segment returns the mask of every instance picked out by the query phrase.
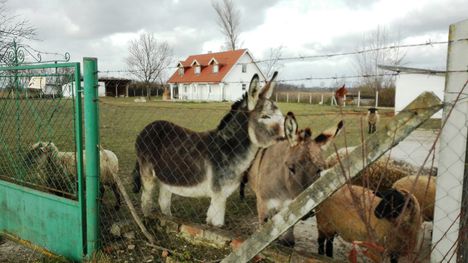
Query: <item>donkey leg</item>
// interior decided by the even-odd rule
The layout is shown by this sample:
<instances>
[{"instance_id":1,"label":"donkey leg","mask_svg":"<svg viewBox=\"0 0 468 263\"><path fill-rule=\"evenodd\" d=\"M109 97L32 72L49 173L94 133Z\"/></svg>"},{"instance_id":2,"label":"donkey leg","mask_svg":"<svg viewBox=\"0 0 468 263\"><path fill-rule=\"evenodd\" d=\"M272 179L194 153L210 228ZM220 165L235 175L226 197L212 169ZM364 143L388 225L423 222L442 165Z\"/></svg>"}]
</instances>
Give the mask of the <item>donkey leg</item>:
<instances>
[{"instance_id":1,"label":"donkey leg","mask_svg":"<svg viewBox=\"0 0 468 263\"><path fill-rule=\"evenodd\" d=\"M216 194L211 197L211 201L209 209L208 208L206 223L214 226L218 226L219 227L224 225L225 214L226 198L226 197L221 194Z\"/></svg>"},{"instance_id":2,"label":"donkey leg","mask_svg":"<svg viewBox=\"0 0 468 263\"><path fill-rule=\"evenodd\" d=\"M141 167L140 165L141 180L143 188L142 194L141 197L141 204L143 213L145 217L148 217L152 211L154 207L154 203L153 199L155 187L156 187L156 183L153 176L152 175L152 167L151 169L149 165L142 165Z\"/></svg>"},{"instance_id":3,"label":"donkey leg","mask_svg":"<svg viewBox=\"0 0 468 263\"><path fill-rule=\"evenodd\" d=\"M295 243L295 239L293 231L294 227L292 227L288 229L286 233L285 233L279 238L278 242L283 245L289 247L294 247Z\"/></svg>"},{"instance_id":4,"label":"donkey leg","mask_svg":"<svg viewBox=\"0 0 468 263\"><path fill-rule=\"evenodd\" d=\"M158 200L161 211L164 215L171 216L172 216L171 209L171 201L172 193L166 188L164 184L161 183L159 190L159 195Z\"/></svg>"}]
</instances>

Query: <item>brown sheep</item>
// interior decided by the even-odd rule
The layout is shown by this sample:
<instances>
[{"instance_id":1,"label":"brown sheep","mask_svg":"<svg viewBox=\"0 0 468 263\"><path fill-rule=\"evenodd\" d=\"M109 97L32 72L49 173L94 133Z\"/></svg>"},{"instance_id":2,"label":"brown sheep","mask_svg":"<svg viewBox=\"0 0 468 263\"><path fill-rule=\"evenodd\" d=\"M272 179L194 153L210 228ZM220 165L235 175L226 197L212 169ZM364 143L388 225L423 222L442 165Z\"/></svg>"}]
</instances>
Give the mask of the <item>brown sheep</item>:
<instances>
[{"instance_id":1,"label":"brown sheep","mask_svg":"<svg viewBox=\"0 0 468 263\"><path fill-rule=\"evenodd\" d=\"M319 205L316 210L317 226L319 234L318 240L319 246L319 254L325 254L331 258L333 255L333 239L335 235L339 235L348 242L359 241L365 241L372 242L386 249L384 256L390 257L392 263L398 262L398 257L407 255L413 251L417 244L419 231L421 227L421 212L417 199L412 195L405 191L401 191L393 189L380 193L380 197L375 195L371 190L359 186L345 185L334 194ZM383 257L374 251L370 251L374 258L381 258L383 263ZM409 198L407 207L403 208L407 198Z\"/></svg>"}]
</instances>

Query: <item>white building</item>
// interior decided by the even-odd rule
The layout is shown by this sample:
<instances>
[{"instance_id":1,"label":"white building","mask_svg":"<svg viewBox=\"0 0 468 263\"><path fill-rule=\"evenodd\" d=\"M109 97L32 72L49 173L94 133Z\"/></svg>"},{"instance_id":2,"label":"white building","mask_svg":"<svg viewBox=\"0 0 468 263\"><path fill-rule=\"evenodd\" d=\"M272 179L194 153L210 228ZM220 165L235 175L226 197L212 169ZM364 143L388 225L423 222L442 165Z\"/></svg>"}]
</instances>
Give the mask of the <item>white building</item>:
<instances>
[{"instance_id":1,"label":"white building","mask_svg":"<svg viewBox=\"0 0 468 263\"><path fill-rule=\"evenodd\" d=\"M171 99L205 101L221 101L225 100L232 101L238 100L247 90L251 79L256 72L260 76L261 81L266 80L247 49L241 49L239 50L229 51L196 55L189 56L185 61L182 61L177 64L177 69L170 78L167 83L170 85Z\"/></svg>"},{"instance_id":2,"label":"white building","mask_svg":"<svg viewBox=\"0 0 468 263\"><path fill-rule=\"evenodd\" d=\"M382 68L400 73L396 78L395 85L396 89L395 94L395 115L399 112L423 92L428 91L434 92L443 102L444 97L445 77L445 71L440 71L405 67L391 66L379 66ZM432 118L442 118L442 110L441 110L432 116Z\"/></svg>"},{"instance_id":3,"label":"white building","mask_svg":"<svg viewBox=\"0 0 468 263\"><path fill-rule=\"evenodd\" d=\"M62 86L62 93L63 97L68 98L72 97L72 95L76 95L75 86L75 82L70 82L72 83L68 83ZM98 84L98 95L99 97L103 97L106 96L106 89L105 82L99 81ZM81 81L81 82L81 86L83 89L84 85L83 81Z\"/></svg>"}]
</instances>

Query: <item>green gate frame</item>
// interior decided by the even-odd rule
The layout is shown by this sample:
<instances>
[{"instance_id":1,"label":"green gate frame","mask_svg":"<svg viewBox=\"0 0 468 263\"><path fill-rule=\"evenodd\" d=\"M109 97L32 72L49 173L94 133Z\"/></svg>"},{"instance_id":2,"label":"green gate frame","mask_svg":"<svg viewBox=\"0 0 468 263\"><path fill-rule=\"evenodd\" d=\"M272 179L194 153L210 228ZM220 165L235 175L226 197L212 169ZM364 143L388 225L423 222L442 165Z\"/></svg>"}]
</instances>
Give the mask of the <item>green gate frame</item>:
<instances>
[{"instance_id":1,"label":"green gate frame","mask_svg":"<svg viewBox=\"0 0 468 263\"><path fill-rule=\"evenodd\" d=\"M99 154L98 146L99 140L98 128L97 75L97 58L84 58L84 75L85 125L91 125L86 130L86 147L87 151L86 158L86 186L88 198L85 198L83 180L83 133L82 96L80 63L64 63L25 65L0 67L0 71L11 71L56 68L74 68L75 100L74 118L78 184L77 200L68 199L5 181L0 180L0 232L31 243L53 253L75 261L82 261L84 257L92 255L98 247L98 225Z\"/></svg>"}]
</instances>

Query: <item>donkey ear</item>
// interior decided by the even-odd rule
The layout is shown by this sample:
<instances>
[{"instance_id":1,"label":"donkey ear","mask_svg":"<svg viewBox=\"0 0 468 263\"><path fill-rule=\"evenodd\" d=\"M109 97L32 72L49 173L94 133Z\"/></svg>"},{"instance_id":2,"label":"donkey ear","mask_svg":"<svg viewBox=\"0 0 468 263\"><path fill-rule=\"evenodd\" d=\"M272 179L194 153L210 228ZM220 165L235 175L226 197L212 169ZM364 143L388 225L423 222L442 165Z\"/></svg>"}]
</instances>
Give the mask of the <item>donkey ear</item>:
<instances>
[{"instance_id":1,"label":"donkey ear","mask_svg":"<svg viewBox=\"0 0 468 263\"><path fill-rule=\"evenodd\" d=\"M259 86L259 78L258 74L255 74L252 79L249 86L247 102L248 106L248 110L250 111L254 109L257 103L259 96L260 87Z\"/></svg>"},{"instance_id":2,"label":"donkey ear","mask_svg":"<svg viewBox=\"0 0 468 263\"><path fill-rule=\"evenodd\" d=\"M341 121L336 125L338 126L329 129L323 132L317 136L314 140L322 149L326 149L330 143L340 132L344 126L344 125L343 121Z\"/></svg>"},{"instance_id":3,"label":"donkey ear","mask_svg":"<svg viewBox=\"0 0 468 263\"><path fill-rule=\"evenodd\" d=\"M288 112L286 118L285 116L284 128L284 132L287 139L290 145L293 146L297 144L299 140L299 136L297 132L298 130L298 125L295 117L293 113L292 112Z\"/></svg>"},{"instance_id":4,"label":"donkey ear","mask_svg":"<svg viewBox=\"0 0 468 263\"><path fill-rule=\"evenodd\" d=\"M276 85L276 78L278 74L278 73L276 70L273 75L266 85L264 87L261 92L260 97L269 99L273 93L274 89Z\"/></svg>"}]
</instances>

